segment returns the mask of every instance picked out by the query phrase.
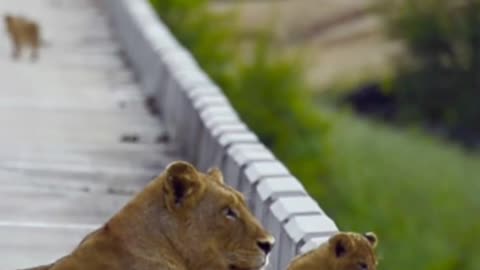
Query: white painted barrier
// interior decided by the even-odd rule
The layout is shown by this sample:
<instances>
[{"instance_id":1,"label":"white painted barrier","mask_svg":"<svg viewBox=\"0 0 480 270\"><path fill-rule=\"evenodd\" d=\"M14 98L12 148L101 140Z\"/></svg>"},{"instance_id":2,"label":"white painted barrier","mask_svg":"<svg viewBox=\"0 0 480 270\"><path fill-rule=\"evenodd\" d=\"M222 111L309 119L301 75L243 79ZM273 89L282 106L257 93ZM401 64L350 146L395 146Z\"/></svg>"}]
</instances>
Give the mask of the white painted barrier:
<instances>
[{"instance_id":1,"label":"white painted barrier","mask_svg":"<svg viewBox=\"0 0 480 270\"><path fill-rule=\"evenodd\" d=\"M256 135L243 123L221 90L198 65L190 53L181 46L155 13L147 0L105 0L105 8L109 16L118 39L129 61L132 65L147 95L153 97L160 106L161 116L169 134L177 144L184 158L194 163L202 170L215 166L221 168L228 183L244 193L252 210L261 221L275 236L277 240L276 245L272 252L270 269L285 269L287 264L296 254L305 252L319 245L338 230L335 224L308 194L300 183L288 170L258 139Z\"/></svg>"}]
</instances>

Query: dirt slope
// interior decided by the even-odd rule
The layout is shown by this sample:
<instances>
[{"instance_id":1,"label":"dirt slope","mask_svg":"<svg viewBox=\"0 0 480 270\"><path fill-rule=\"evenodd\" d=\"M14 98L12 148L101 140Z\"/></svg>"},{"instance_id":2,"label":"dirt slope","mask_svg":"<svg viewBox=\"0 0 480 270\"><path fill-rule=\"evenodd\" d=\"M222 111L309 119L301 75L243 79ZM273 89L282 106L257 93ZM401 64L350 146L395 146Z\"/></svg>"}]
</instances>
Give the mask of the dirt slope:
<instances>
[{"instance_id":1,"label":"dirt slope","mask_svg":"<svg viewBox=\"0 0 480 270\"><path fill-rule=\"evenodd\" d=\"M309 60L308 79L318 89L322 89L340 79L357 80L366 77L379 76L388 70L391 55L398 52L402 46L394 42L388 40L383 36L381 19L371 9L371 0L262 0L238 1L212 0L211 6L216 12L236 8L240 9L240 20L245 32L250 32L273 25L278 42L284 49L299 48L309 53Z\"/></svg>"}]
</instances>

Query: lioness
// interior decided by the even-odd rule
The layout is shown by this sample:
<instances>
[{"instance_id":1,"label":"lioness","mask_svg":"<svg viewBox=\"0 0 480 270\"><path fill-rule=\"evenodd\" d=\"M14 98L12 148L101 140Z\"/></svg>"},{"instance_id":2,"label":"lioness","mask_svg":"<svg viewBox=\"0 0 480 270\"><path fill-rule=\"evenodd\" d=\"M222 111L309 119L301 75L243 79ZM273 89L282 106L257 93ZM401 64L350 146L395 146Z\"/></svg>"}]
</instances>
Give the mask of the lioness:
<instances>
[{"instance_id":1,"label":"lioness","mask_svg":"<svg viewBox=\"0 0 480 270\"><path fill-rule=\"evenodd\" d=\"M41 45L40 34L40 29L38 24L26 18L19 16L15 16L7 14L4 18L5 23L7 32L9 35L13 45L13 49L12 58L16 59L20 57L21 53L23 47L31 47L31 56L32 60L37 59L39 46Z\"/></svg>"},{"instance_id":2,"label":"lioness","mask_svg":"<svg viewBox=\"0 0 480 270\"><path fill-rule=\"evenodd\" d=\"M366 233L362 234L349 232L342 232L331 237L328 241L317 248L311 251L299 256L292 261L288 267L288 270L376 270L377 266L377 260L375 250L378 241L375 233Z\"/></svg>"},{"instance_id":3,"label":"lioness","mask_svg":"<svg viewBox=\"0 0 480 270\"><path fill-rule=\"evenodd\" d=\"M218 169L211 170L205 174L198 171L189 163L178 161L169 165L163 173L153 181L118 213L109 220L104 226L87 236L71 254L50 265L32 269L43 270L252 270L261 269L266 263L268 254L271 250L274 242L273 237L265 231L249 211L241 194L223 183L223 176Z\"/></svg>"}]
</instances>

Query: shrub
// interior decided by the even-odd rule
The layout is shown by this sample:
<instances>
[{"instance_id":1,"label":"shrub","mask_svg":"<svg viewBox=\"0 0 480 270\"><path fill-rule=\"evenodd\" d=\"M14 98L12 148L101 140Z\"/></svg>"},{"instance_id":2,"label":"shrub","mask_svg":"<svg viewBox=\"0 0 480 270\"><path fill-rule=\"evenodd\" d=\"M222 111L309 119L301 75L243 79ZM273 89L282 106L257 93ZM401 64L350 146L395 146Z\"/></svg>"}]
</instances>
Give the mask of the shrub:
<instances>
[{"instance_id":1,"label":"shrub","mask_svg":"<svg viewBox=\"0 0 480 270\"><path fill-rule=\"evenodd\" d=\"M380 0L381 6L384 12L389 32L392 36L405 42L410 56L406 61L401 61L398 67L397 76L392 86L393 92L399 100L400 119L406 121L420 121L436 126L443 126L449 130L449 134L469 144L475 138L480 138L480 95L478 91L480 84L480 0L455 1L447 0L426 0L422 1L410 0L397 1L385 0Z\"/></svg>"}]
</instances>

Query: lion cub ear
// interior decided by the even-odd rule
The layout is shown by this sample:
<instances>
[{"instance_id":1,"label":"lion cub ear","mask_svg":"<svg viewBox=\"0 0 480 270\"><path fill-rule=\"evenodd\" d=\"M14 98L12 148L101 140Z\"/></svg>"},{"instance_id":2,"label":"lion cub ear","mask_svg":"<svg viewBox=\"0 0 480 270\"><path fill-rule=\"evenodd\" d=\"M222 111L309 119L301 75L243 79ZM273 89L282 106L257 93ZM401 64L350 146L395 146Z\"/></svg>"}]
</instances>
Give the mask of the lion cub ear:
<instances>
[{"instance_id":1,"label":"lion cub ear","mask_svg":"<svg viewBox=\"0 0 480 270\"><path fill-rule=\"evenodd\" d=\"M186 200L188 198L192 196L200 190L202 186L197 170L190 164L186 162L181 161L177 161L168 165L165 171L165 193L167 206L172 210L176 207L181 206Z\"/></svg>"},{"instance_id":2,"label":"lion cub ear","mask_svg":"<svg viewBox=\"0 0 480 270\"><path fill-rule=\"evenodd\" d=\"M348 254L353 248L353 242L350 235L349 235L345 233L338 233L329 239L329 246L333 254L338 258L342 257Z\"/></svg>"},{"instance_id":3,"label":"lion cub ear","mask_svg":"<svg viewBox=\"0 0 480 270\"><path fill-rule=\"evenodd\" d=\"M375 233L371 232L367 232L363 234L363 235L369 242L372 246L373 248L377 248L376 247L378 243L378 239Z\"/></svg>"},{"instance_id":4,"label":"lion cub ear","mask_svg":"<svg viewBox=\"0 0 480 270\"><path fill-rule=\"evenodd\" d=\"M221 170L216 167L215 167L208 170L207 174L211 179L220 184L224 184L224 180L223 175L221 171Z\"/></svg>"}]
</instances>

